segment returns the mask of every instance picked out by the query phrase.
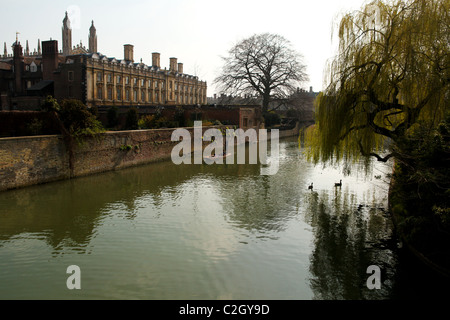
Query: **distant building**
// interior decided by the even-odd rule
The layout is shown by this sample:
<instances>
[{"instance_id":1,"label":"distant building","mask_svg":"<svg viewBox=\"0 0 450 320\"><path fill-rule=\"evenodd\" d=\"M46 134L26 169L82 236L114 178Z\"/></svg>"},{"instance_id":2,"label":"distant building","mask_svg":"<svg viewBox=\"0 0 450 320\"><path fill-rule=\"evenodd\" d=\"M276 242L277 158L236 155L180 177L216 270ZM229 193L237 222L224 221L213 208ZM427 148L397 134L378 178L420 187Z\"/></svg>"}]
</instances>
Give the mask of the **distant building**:
<instances>
[{"instance_id":1,"label":"distant building","mask_svg":"<svg viewBox=\"0 0 450 320\"><path fill-rule=\"evenodd\" d=\"M312 86L308 91L303 89L297 88L297 90L288 97L272 101L269 105L269 110L271 110L286 118L290 118L294 119L300 123L300 125L306 125L314 123L314 102L319 93L314 91ZM220 95L214 94L214 97L208 97L208 104L213 105L262 105L262 99L259 95L234 96L230 96L222 94Z\"/></svg>"},{"instance_id":2,"label":"distant building","mask_svg":"<svg viewBox=\"0 0 450 320\"><path fill-rule=\"evenodd\" d=\"M25 54L21 45L17 38L13 45L13 54L9 56L5 42L3 57L0 58L0 110L21 109L37 109L44 97L50 94L59 100L70 98L79 99L88 106L129 106L202 105L206 104L207 84L196 77L183 73L183 63L178 63L177 58L170 58L169 69L160 67L160 54L156 52L152 53L152 65L148 66L141 61L135 63L133 55L133 44L124 44L124 59L118 59L105 56L98 52L97 45L97 35L93 20L89 32L88 50L81 44L72 47L72 42L70 21L66 12L63 22L62 31L62 51L58 51L58 42L54 40L42 41L42 53L40 40L38 43L38 50L30 54L27 43Z\"/></svg>"}]
</instances>

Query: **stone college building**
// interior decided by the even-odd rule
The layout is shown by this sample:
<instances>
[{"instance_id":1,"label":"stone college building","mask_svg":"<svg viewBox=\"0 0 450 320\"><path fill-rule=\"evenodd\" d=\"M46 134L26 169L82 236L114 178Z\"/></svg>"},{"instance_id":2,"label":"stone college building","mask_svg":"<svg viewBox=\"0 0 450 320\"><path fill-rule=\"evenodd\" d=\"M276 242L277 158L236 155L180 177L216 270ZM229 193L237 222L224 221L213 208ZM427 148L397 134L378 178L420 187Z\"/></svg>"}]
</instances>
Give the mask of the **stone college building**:
<instances>
[{"instance_id":1,"label":"stone college building","mask_svg":"<svg viewBox=\"0 0 450 320\"><path fill-rule=\"evenodd\" d=\"M30 52L27 40L25 54L17 36L12 46L13 54L8 54L6 43L4 45L4 54L0 58L0 110L28 109L33 110L39 107L40 103L49 94L59 100L71 98L80 100L89 107L95 106L100 107L164 106L177 105L205 105L207 101L207 84L196 77L183 73L183 64L178 62L176 57L170 58L169 69L160 67L160 53L152 52L152 65L148 66L141 61L135 63L133 53L133 44L124 44L124 58L120 59L105 56L98 52L96 30L93 20L89 32L89 48L82 45L72 46L72 42L70 21L66 12L62 28L62 50L58 50L58 40L38 41L38 50Z\"/></svg>"}]
</instances>

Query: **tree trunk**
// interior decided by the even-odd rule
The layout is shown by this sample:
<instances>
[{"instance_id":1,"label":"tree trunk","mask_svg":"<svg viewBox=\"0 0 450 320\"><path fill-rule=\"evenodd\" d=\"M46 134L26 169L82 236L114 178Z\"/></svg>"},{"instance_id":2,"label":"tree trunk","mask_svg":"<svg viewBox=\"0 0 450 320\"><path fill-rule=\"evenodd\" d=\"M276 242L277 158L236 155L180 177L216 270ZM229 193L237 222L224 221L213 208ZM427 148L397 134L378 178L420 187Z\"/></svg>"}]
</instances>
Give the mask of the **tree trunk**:
<instances>
[{"instance_id":1,"label":"tree trunk","mask_svg":"<svg viewBox=\"0 0 450 320\"><path fill-rule=\"evenodd\" d=\"M262 109L262 113L265 114L268 112L269 105L270 99L270 95L266 94L264 95L263 96Z\"/></svg>"}]
</instances>

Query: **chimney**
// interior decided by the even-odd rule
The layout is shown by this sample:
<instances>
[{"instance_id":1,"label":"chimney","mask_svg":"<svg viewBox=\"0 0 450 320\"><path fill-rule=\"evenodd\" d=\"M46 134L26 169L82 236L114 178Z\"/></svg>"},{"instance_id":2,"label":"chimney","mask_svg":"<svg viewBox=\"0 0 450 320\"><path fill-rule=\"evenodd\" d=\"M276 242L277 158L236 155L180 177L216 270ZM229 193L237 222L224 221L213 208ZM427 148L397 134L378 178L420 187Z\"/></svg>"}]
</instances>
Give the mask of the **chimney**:
<instances>
[{"instance_id":1,"label":"chimney","mask_svg":"<svg viewBox=\"0 0 450 320\"><path fill-rule=\"evenodd\" d=\"M24 59L23 54L22 47L19 42L16 41L13 48L14 57L13 55L14 67L15 89L16 94L17 93L23 93L22 78L24 66Z\"/></svg>"},{"instance_id":2,"label":"chimney","mask_svg":"<svg viewBox=\"0 0 450 320\"><path fill-rule=\"evenodd\" d=\"M170 57L170 71L175 72L177 72L177 58L172 57L171 59Z\"/></svg>"},{"instance_id":3,"label":"chimney","mask_svg":"<svg viewBox=\"0 0 450 320\"><path fill-rule=\"evenodd\" d=\"M182 75L183 71L183 63L178 63L178 73L181 73Z\"/></svg>"},{"instance_id":4,"label":"chimney","mask_svg":"<svg viewBox=\"0 0 450 320\"><path fill-rule=\"evenodd\" d=\"M57 40L49 40L47 41L42 41L42 52L43 74L43 80L53 80L53 75L52 77L53 71L57 70L58 64L58 44Z\"/></svg>"},{"instance_id":5,"label":"chimney","mask_svg":"<svg viewBox=\"0 0 450 320\"><path fill-rule=\"evenodd\" d=\"M133 55L133 45L129 44L125 44L124 47L124 60L134 62Z\"/></svg>"},{"instance_id":6,"label":"chimney","mask_svg":"<svg viewBox=\"0 0 450 320\"><path fill-rule=\"evenodd\" d=\"M160 68L160 53L155 52L153 53L152 54L152 66L155 67Z\"/></svg>"}]
</instances>

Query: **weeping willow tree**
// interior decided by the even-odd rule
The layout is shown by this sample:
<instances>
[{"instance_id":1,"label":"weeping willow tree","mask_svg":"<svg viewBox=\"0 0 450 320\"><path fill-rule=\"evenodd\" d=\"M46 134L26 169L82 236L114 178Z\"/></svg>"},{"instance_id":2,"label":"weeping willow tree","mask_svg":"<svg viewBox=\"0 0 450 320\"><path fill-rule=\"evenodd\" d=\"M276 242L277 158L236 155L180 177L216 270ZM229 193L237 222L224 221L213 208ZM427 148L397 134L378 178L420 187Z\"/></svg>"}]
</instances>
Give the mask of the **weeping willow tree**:
<instances>
[{"instance_id":1,"label":"weeping willow tree","mask_svg":"<svg viewBox=\"0 0 450 320\"><path fill-rule=\"evenodd\" d=\"M327 88L316 98L316 125L305 132L307 156L314 161L352 163L363 158L367 160L373 157L380 161L386 162L391 158L407 163L410 156L401 149L402 141L419 129L431 132L444 117L449 108L450 52L450 39L449 0L437 0L387 1L375 0L364 5L361 10L344 15L337 28L339 41L338 55L328 64L327 79Z\"/></svg>"}]
</instances>

